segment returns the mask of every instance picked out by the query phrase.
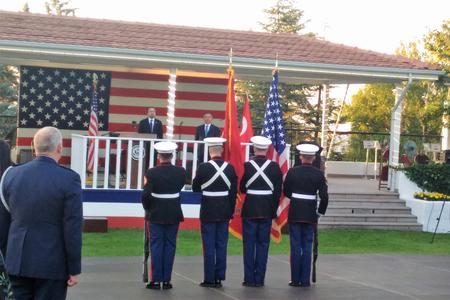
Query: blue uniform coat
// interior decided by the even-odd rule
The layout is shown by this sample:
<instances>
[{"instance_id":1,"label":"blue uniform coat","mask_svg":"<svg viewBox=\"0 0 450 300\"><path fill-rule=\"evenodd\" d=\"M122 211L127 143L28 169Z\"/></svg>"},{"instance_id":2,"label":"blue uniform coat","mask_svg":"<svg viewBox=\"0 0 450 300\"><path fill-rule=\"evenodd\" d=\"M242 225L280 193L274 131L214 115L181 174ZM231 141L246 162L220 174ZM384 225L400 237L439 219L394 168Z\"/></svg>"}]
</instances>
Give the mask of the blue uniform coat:
<instances>
[{"instance_id":1,"label":"blue uniform coat","mask_svg":"<svg viewBox=\"0 0 450 300\"><path fill-rule=\"evenodd\" d=\"M59 280L65 280L70 275L76 275L81 273L82 224L83 220L80 178L78 174L71 170L60 166L52 158L40 156L32 161L12 168L4 175L2 192L10 209L10 214L0 202L0 246L7 249L5 259L8 273L12 275L26 277Z\"/></svg>"}]
</instances>

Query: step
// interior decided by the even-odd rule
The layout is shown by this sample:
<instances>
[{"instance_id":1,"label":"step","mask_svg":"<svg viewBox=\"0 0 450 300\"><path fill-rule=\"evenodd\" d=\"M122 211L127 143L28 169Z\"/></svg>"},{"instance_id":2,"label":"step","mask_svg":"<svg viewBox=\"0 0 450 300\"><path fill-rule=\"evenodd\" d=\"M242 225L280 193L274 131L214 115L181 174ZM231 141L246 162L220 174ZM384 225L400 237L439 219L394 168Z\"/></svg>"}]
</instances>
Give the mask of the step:
<instances>
[{"instance_id":1,"label":"step","mask_svg":"<svg viewBox=\"0 0 450 300\"><path fill-rule=\"evenodd\" d=\"M394 201L366 200L353 200L355 199L350 200L334 199L329 199L329 204L333 204L335 206L342 206L363 207L367 206L380 207L405 207L405 201Z\"/></svg>"},{"instance_id":2,"label":"step","mask_svg":"<svg viewBox=\"0 0 450 300\"><path fill-rule=\"evenodd\" d=\"M391 223L395 222L400 223L412 223L417 221L416 216L405 214L326 214L325 216L321 217L321 221L326 222L342 223L349 222L369 222L367 223L376 222L384 222Z\"/></svg>"},{"instance_id":3,"label":"step","mask_svg":"<svg viewBox=\"0 0 450 300\"><path fill-rule=\"evenodd\" d=\"M341 223L325 222L319 222L319 228L337 228L360 229L380 229L391 230L414 231L421 231L423 226L414 222L403 223L383 222L339 222Z\"/></svg>"},{"instance_id":4,"label":"step","mask_svg":"<svg viewBox=\"0 0 450 300\"><path fill-rule=\"evenodd\" d=\"M384 194L378 193L335 193L329 192L329 198L351 199L398 199L400 194L396 193L388 193Z\"/></svg>"},{"instance_id":5,"label":"step","mask_svg":"<svg viewBox=\"0 0 450 300\"><path fill-rule=\"evenodd\" d=\"M386 208L382 207L364 206L365 207L343 206L337 206L331 205L327 207L326 215L331 214L370 214L374 215L385 214L402 214L411 215L411 209L408 207L390 207Z\"/></svg>"}]
</instances>

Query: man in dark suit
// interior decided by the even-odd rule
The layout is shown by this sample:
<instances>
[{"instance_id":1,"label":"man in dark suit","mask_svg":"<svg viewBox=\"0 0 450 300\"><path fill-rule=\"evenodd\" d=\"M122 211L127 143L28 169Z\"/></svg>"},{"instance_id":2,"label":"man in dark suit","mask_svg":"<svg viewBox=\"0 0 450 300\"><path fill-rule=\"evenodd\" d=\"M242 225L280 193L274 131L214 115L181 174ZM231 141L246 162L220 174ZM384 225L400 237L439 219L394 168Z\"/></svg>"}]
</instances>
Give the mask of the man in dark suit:
<instances>
[{"instance_id":1,"label":"man in dark suit","mask_svg":"<svg viewBox=\"0 0 450 300\"><path fill-rule=\"evenodd\" d=\"M12 282L15 299L37 299L41 300L56 299L65 299L67 291L67 286L73 286L78 283L77 275L81 273L81 265L82 225L83 221L80 176L73 171L57 164L62 152L62 136L58 129L51 127L44 127L35 134L33 141L37 158L25 164L10 168L4 174L0 187L1 196L0 215L0 247L6 250L6 267Z\"/></svg>"},{"instance_id":2,"label":"man in dark suit","mask_svg":"<svg viewBox=\"0 0 450 300\"><path fill-rule=\"evenodd\" d=\"M204 124L201 125L196 128L195 140L203 141L205 139L203 138L212 137L220 137L221 133L220 129L212 123L213 117L211 113L205 113L203 116ZM198 163L203 162L204 162L203 157L204 159L204 146L205 145L201 144L198 147L197 158L198 156Z\"/></svg>"},{"instance_id":3,"label":"man in dark suit","mask_svg":"<svg viewBox=\"0 0 450 300\"><path fill-rule=\"evenodd\" d=\"M147 117L139 122L138 131L138 133L142 133L155 134L159 140L163 138L163 126L161 121L157 119L156 118L156 112L155 108L148 108Z\"/></svg>"},{"instance_id":4,"label":"man in dark suit","mask_svg":"<svg viewBox=\"0 0 450 300\"><path fill-rule=\"evenodd\" d=\"M163 139L163 126L161 121L156 118L156 112L155 108L151 107L152 108L148 108L147 114L147 118L144 119L139 122L138 133L152 134L156 134L157 139ZM146 154L147 159L145 159L145 167L147 170L149 166L150 148L150 142L145 143ZM156 166L157 159L157 155L155 150L154 157L153 166Z\"/></svg>"},{"instance_id":5,"label":"man in dark suit","mask_svg":"<svg viewBox=\"0 0 450 300\"><path fill-rule=\"evenodd\" d=\"M174 142L160 142L155 144L155 148L158 152L158 157L161 164L148 170L145 176L145 183L141 198L142 203L145 210L145 217L148 223L150 224L148 230L150 234L151 270L150 282L145 286L149 289L162 289L166 290L172 288L171 278L176 249L176 241L179 225L184 219L181 207L180 197L180 193L186 181L186 172L184 168L172 165L171 161L177 146Z\"/></svg>"}]
</instances>

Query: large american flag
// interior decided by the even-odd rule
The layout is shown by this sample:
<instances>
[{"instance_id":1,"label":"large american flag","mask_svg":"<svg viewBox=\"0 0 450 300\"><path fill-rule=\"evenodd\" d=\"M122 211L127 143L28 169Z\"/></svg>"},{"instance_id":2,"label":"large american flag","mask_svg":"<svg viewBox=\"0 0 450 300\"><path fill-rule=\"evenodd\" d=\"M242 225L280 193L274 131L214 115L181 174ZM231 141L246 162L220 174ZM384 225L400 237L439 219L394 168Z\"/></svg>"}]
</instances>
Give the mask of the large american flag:
<instances>
[{"instance_id":1,"label":"large american flag","mask_svg":"<svg viewBox=\"0 0 450 300\"><path fill-rule=\"evenodd\" d=\"M284 125L282 108L279 101L278 84L278 73L275 69L271 84L264 117L264 125L262 129L261 135L271 139L272 143L267 156L279 164L284 178L288 170L288 150L286 146ZM277 218L272 223L271 235L274 240L280 241L281 237L281 229L287 221L289 202L289 200L282 193L277 213Z\"/></svg>"},{"instance_id":2,"label":"large american flag","mask_svg":"<svg viewBox=\"0 0 450 300\"><path fill-rule=\"evenodd\" d=\"M32 142L32 138L38 128L46 126L54 126L60 129L63 135L63 156L59 163L69 165L70 161L71 133L86 135L88 130L92 95L92 76L95 72L98 76L98 114L99 134L106 134L110 131L119 132L137 132L131 122L137 122L146 117L148 107L155 107L157 116L165 125L166 120L169 77L168 72L156 71L149 73L140 73L94 70L69 69L22 66L20 70L20 88L17 139L17 148L29 150ZM214 117L214 124L222 129L224 115L227 85L226 76L178 74L177 79L175 113L175 139L193 139L196 126L202 124L202 117L205 112L211 112ZM100 143L100 156L105 145Z\"/></svg>"}]
</instances>

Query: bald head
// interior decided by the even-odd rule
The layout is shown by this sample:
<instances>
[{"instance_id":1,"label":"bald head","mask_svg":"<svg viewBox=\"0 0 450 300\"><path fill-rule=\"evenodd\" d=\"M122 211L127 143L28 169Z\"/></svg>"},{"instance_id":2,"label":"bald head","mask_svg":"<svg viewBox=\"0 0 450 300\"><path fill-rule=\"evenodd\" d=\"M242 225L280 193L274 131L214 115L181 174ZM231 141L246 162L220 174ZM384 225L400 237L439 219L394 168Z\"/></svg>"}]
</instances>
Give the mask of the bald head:
<instances>
[{"instance_id":1,"label":"bald head","mask_svg":"<svg viewBox=\"0 0 450 300\"><path fill-rule=\"evenodd\" d=\"M50 127L44 127L37 131L33 139L34 148L37 155L44 155L49 156L55 159L55 160L59 160L61 154L62 148L62 136L60 132L57 128L48 126Z\"/></svg>"}]
</instances>

